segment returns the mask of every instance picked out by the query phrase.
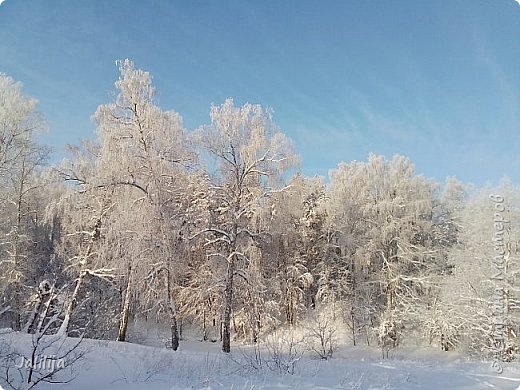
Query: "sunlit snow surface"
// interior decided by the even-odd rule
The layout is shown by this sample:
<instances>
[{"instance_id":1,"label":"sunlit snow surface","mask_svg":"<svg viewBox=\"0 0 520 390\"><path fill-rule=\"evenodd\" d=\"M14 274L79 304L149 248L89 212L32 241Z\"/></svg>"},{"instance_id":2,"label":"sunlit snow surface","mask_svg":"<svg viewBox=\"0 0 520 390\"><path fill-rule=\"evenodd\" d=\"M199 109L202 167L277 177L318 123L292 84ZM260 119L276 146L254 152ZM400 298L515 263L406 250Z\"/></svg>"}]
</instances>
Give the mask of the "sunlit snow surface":
<instances>
[{"instance_id":1,"label":"sunlit snow surface","mask_svg":"<svg viewBox=\"0 0 520 390\"><path fill-rule=\"evenodd\" d=\"M378 349L365 347L340 347L332 360L326 361L317 360L310 354L303 357L296 365L294 375L282 374L267 367L253 368L248 357L253 353L252 347L235 347L231 354L227 355L220 352L218 343L191 341L182 342L180 351L174 352L166 349L112 341L84 340L81 347L89 351L81 363L77 364L73 371L66 370L65 375L78 375L70 384L57 385L43 384L37 388L44 389L224 389L433 389L518 389L520 384L520 363L505 364L502 374L497 374L488 362L478 362L460 358L455 352L444 353L433 349L403 348L399 349L383 360ZM27 349L31 342L30 336L12 333L0 337L11 342L12 348ZM268 358L268 353L263 351L264 358Z\"/></svg>"}]
</instances>

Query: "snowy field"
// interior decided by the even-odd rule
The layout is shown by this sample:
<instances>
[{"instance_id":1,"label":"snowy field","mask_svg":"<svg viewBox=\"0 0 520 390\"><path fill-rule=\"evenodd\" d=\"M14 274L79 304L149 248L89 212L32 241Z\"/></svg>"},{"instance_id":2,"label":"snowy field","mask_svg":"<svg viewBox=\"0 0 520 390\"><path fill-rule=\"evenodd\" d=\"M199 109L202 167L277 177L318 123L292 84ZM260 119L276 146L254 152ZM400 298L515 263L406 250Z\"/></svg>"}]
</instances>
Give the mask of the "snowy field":
<instances>
[{"instance_id":1,"label":"snowy field","mask_svg":"<svg viewBox=\"0 0 520 390\"><path fill-rule=\"evenodd\" d=\"M221 353L219 343L192 341L183 342L178 352L162 348L110 341L92 340L83 340L78 350L85 351L84 357L71 368L67 368L60 373L62 379L76 378L68 384L40 384L37 388L48 389L177 389L408 389L520 389L520 367L518 363L504 364L502 373L498 374L488 362L470 361L454 353L444 353L436 350L423 348L400 348L390 354L387 359L382 359L380 349L365 347L339 347L331 360L318 360L313 353L307 352L299 360L292 362L286 355L274 356L272 350L262 349L256 350L247 346L236 346L230 355ZM31 345L31 335L11 333L2 336L3 342L20 352L27 354ZM67 339L70 346L77 340ZM10 388L2 383L2 388Z\"/></svg>"}]
</instances>

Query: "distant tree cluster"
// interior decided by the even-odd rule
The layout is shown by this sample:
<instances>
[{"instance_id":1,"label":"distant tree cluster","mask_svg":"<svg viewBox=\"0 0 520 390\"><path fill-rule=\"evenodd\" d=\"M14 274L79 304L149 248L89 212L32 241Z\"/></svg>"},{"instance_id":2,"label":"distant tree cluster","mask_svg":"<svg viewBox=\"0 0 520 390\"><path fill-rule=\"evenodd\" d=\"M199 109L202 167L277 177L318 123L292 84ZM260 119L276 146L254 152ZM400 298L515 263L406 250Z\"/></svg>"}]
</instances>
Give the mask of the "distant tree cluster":
<instances>
[{"instance_id":1,"label":"distant tree cluster","mask_svg":"<svg viewBox=\"0 0 520 390\"><path fill-rule=\"evenodd\" d=\"M95 139L70 148L70 158L51 168L47 164L49 150L34 140L45 124L35 109L36 101L22 95L20 83L0 74L0 323L17 331L128 340L129 325L136 319L158 322L171 329L170 348L178 349L185 323L204 340L220 340L223 352L229 352L234 339L254 343L280 328L311 324L317 313L330 313L313 331L318 335L333 334L322 326L333 317L341 322L355 344L379 345L384 351L406 342L433 344L444 350L458 349L489 357L499 348L505 360L517 358L520 311L520 191L506 179L496 188L475 189L450 178L441 185L416 174L411 160L398 155L390 159L371 154L366 162L342 163L330 171L329 181L305 177L298 171L299 160L289 139L276 127L270 111L252 103L237 107L231 99L210 109L210 124L188 133L178 112L162 110L157 104L151 74L135 68L130 60L119 61L120 78L115 83L117 95L113 101L99 106L93 117L98 130ZM503 196L502 224L503 278L496 279L496 207L489 194ZM501 341L497 345L497 298L504 307ZM501 282L503 297L495 295L497 282Z\"/></svg>"}]
</instances>

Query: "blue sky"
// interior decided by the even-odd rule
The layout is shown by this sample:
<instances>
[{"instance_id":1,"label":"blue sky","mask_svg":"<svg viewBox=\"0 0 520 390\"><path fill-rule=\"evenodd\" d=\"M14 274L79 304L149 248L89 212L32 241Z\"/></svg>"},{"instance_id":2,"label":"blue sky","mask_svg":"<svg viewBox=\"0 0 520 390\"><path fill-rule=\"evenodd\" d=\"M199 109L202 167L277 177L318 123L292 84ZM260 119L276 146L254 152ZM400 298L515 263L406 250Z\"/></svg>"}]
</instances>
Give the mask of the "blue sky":
<instances>
[{"instance_id":1,"label":"blue sky","mask_svg":"<svg viewBox=\"0 0 520 390\"><path fill-rule=\"evenodd\" d=\"M275 122L294 142L303 162L303 172L307 175L325 175L341 161L365 160L370 152L390 157L397 153L410 157L419 173L442 182L447 175L479 185L498 181L504 174L520 185L520 5L513 0L461 0L439 1L414 0L304 1L101 1L7 0L0 4L0 71L23 83L25 93L39 99L39 109L47 119L50 130L41 140L55 148L54 162L64 157L64 145L95 136L90 118L98 105L111 101L117 76L116 59L129 58L154 76L160 107L180 112L188 131L208 122L210 103L220 104L229 96L237 103L258 103L273 108Z\"/></svg>"}]
</instances>

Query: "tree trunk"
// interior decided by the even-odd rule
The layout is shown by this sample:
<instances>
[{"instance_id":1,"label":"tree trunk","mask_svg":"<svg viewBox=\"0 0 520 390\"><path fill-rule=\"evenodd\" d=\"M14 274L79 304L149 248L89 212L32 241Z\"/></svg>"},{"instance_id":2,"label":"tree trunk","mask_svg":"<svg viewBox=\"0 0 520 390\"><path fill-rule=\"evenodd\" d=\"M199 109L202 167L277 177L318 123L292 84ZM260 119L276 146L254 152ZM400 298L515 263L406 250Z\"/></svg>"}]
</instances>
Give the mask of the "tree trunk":
<instances>
[{"instance_id":1,"label":"tree trunk","mask_svg":"<svg viewBox=\"0 0 520 390\"><path fill-rule=\"evenodd\" d=\"M12 325L12 329L15 331L19 331L21 330L21 326L20 303L20 293L18 287L17 287L15 291L14 305L14 317Z\"/></svg>"},{"instance_id":2,"label":"tree trunk","mask_svg":"<svg viewBox=\"0 0 520 390\"><path fill-rule=\"evenodd\" d=\"M207 337L206 320L206 311L207 310L203 309L203 341L207 341Z\"/></svg>"},{"instance_id":3,"label":"tree trunk","mask_svg":"<svg viewBox=\"0 0 520 390\"><path fill-rule=\"evenodd\" d=\"M286 315L286 319L289 326L290 326L294 325L295 319L295 300L293 296L293 292L289 289L293 288L292 284L290 285L292 286L287 288L287 294Z\"/></svg>"},{"instance_id":4,"label":"tree trunk","mask_svg":"<svg viewBox=\"0 0 520 390\"><path fill-rule=\"evenodd\" d=\"M64 336L68 335L70 323L70 319L75 308L77 303L77 299L81 287L87 274L88 271L82 270L76 282L76 285L73 294L69 303L66 310L63 322L60 327L58 331L58 335Z\"/></svg>"},{"instance_id":5,"label":"tree trunk","mask_svg":"<svg viewBox=\"0 0 520 390\"><path fill-rule=\"evenodd\" d=\"M20 183L17 202L17 220L15 229L13 258L15 274L19 274L15 282L14 313L14 317L13 330L17 331L21 331L21 316L22 306L21 302L22 298L21 283L21 279L22 273L18 269L20 261L21 241L20 235L22 224L22 207L24 188L24 180L22 179ZM22 161L21 173L22 178L24 177L25 169L25 158Z\"/></svg>"},{"instance_id":6,"label":"tree trunk","mask_svg":"<svg viewBox=\"0 0 520 390\"><path fill-rule=\"evenodd\" d=\"M179 340L178 325L176 315L175 316L175 311L173 307L171 307L170 310L171 333L172 339L172 348L175 352L178 349L179 345Z\"/></svg>"},{"instance_id":7,"label":"tree trunk","mask_svg":"<svg viewBox=\"0 0 520 390\"><path fill-rule=\"evenodd\" d=\"M356 332L357 328L356 321L356 314L355 309L358 303L357 289L356 270L356 266L353 255L352 257L351 255L350 272L351 277L352 295L351 317L352 325L352 331L353 345L356 346Z\"/></svg>"},{"instance_id":8,"label":"tree trunk","mask_svg":"<svg viewBox=\"0 0 520 390\"><path fill-rule=\"evenodd\" d=\"M172 262L168 261L168 266L166 274L167 296L167 304L170 316L170 322L172 342L172 349L175 351L179 348L179 336L177 318L175 304L172 298L171 273L170 268L171 263Z\"/></svg>"},{"instance_id":9,"label":"tree trunk","mask_svg":"<svg viewBox=\"0 0 520 390\"><path fill-rule=\"evenodd\" d=\"M48 317L50 312L53 301L56 297L55 288L53 284L47 296L46 301L43 303L44 309L39 315L39 320L34 333L45 334L47 329L53 322L57 320L57 314L55 318L50 318L45 326L45 321ZM45 297L46 296L42 297L42 302L44 301Z\"/></svg>"},{"instance_id":10,"label":"tree trunk","mask_svg":"<svg viewBox=\"0 0 520 390\"><path fill-rule=\"evenodd\" d=\"M24 333L36 334L39 337L46 333L47 329L58 320L58 313L54 314L52 318L49 318L49 315L56 298L55 287L53 284L48 291L44 288L39 290L38 296L38 300L35 304L33 311L23 330ZM47 323L44 322L48 319Z\"/></svg>"},{"instance_id":11,"label":"tree trunk","mask_svg":"<svg viewBox=\"0 0 520 390\"><path fill-rule=\"evenodd\" d=\"M126 336L128 325L129 313L131 300L132 288L132 271L130 263L128 266L128 275L127 284L123 306L121 314L120 324L118 334L117 341L126 341Z\"/></svg>"},{"instance_id":12,"label":"tree trunk","mask_svg":"<svg viewBox=\"0 0 520 390\"><path fill-rule=\"evenodd\" d=\"M386 308L388 312L391 312L393 310L394 304L394 296L393 298L394 292L394 287L392 282L391 282L389 283L388 284L386 294Z\"/></svg>"},{"instance_id":13,"label":"tree trunk","mask_svg":"<svg viewBox=\"0 0 520 390\"><path fill-rule=\"evenodd\" d=\"M354 310L355 309L351 308L351 317L352 329L352 333L353 345L356 346L356 323Z\"/></svg>"},{"instance_id":14,"label":"tree trunk","mask_svg":"<svg viewBox=\"0 0 520 390\"><path fill-rule=\"evenodd\" d=\"M76 282L76 285L73 294L66 310L64 320L60 327L58 331L58 335L64 336L68 336L69 329L70 323L70 319L75 308L77 303L77 298L79 294L80 289L88 272L88 261L93 249L94 241L98 239L100 235L101 224L102 224L101 218L98 218L91 234L90 241L85 253L84 259L83 259L79 276Z\"/></svg>"},{"instance_id":15,"label":"tree trunk","mask_svg":"<svg viewBox=\"0 0 520 390\"><path fill-rule=\"evenodd\" d=\"M234 265L234 254L232 254L228 266L226 278L226 283L224 293L223 305L222 326L222 351L226 353L230 353L230 337L231 315L232 307L233 287Z\"/></svg>"},{"instance_id":16,"label":"tree trunk","mask_svg":"<svg viewBox=\"0 0 520 390\"><path fill-rule=\"evenodd\" d=\"M37 302L34 306L29 318L26 323L22 330L23 333L32 333L36 321L38 317L38 314L41 308L42 302L41 298L39 297Z\"/></svg>"}]
</instances>

